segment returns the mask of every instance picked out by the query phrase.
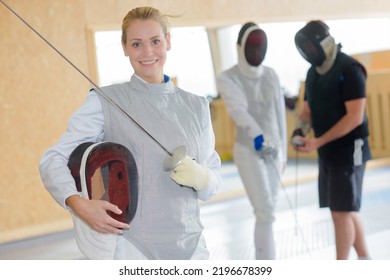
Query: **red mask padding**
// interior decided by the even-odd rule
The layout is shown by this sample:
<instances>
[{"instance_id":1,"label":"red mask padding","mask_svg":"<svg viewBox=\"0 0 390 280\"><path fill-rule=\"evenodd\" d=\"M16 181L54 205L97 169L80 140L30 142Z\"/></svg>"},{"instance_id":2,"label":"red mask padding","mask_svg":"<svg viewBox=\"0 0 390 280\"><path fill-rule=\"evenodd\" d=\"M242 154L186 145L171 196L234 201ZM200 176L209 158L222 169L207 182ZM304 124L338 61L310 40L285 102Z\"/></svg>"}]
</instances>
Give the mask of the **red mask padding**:
<instances>
[{"instance_id":1,"label":"red mask padding","mask_svg":"<svg viewBox=\"0 0 390 280\"><path fill-rule=\"evenodd\" d=\"M138 195L138 176L136 163L130 151L122 145L110 142L103 142L94 147L89 153L85 165L85 171L86 185L89 199L102 199L116 205L122 210L122 214L118 215L110 212L109 214L116 220L127 223L131 222L135 215L137 207ZM91 142L86 142L79 145L71 154L68 162L68 166L75 181L77 190L81 193L82 187L80 177L81 164L83 156L89 146L95 143ZM98 168L101 168L104 188L104 195L101 197L93 197L94 189L99 187L92 184L92 178Z\"/></svg>"}]
</instances>

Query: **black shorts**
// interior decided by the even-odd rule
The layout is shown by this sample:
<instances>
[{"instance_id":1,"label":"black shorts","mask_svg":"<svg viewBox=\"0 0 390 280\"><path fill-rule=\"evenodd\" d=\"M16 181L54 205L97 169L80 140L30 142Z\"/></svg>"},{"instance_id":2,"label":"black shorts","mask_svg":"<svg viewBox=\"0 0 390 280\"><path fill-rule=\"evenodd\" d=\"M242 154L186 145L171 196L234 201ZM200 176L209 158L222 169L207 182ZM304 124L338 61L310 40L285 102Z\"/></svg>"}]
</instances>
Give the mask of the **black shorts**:
<instances>
[{"instance_id":1,"label":"black shorts","mask_svg":"<svg viewBox=\"0 0 390 280\"><path fill-rule=\"evenodd\" d=\"M325 163L321 160L319 160L319 178L318 182L319 196L319 204L321 208L328 207L333 211L359 211L361 206L362 187L365 168L365 164L358 166L336 166Z\"/></svg>"}]
</instances>

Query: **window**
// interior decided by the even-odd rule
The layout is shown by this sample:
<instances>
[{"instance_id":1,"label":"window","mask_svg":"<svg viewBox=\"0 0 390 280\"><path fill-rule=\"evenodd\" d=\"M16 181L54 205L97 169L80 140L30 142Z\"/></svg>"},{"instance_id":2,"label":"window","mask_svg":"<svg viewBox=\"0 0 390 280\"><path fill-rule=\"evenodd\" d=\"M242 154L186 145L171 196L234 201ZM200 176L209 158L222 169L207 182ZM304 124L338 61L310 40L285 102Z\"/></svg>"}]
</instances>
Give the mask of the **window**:
<instances>
[{"instance_id":1,"label":"window","mask_svg":"<svg viewBox=\"0 0 390 280\"><path fill-rule=\"evenodd\" d=\"M116 31L103 31L95 32L95 40L97 63L97 67L99 82L99 86L104 86L116 83L122 83L129 80L134 71L133 70L127 57L124 55L121 44L121 31L114 30Z\"/></svg>"},{"instance_id":2,"label":"window","mask_svg":"<svg viewBox=\"0 0 390 280\"><path fill-rule=\"evenodd\" d=\"M206 29L203 27L185 27L181 28L173 28L171 31L171 40L172 48L168 53L168 57L165 70L168 75L176 77L178 86L183 89L198 95L215 97L217 95L215 81L214 71L209 42Z\"/></svg>"}]
</instances>

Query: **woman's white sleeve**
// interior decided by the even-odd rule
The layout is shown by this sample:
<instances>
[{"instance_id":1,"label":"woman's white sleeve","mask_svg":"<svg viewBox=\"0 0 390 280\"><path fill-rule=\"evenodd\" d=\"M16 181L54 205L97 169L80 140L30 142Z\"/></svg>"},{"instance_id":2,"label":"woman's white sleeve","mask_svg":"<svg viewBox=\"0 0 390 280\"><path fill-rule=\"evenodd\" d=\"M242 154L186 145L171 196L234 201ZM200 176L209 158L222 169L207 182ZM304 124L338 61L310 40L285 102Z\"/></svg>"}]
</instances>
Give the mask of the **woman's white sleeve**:
<instances>
[{"instance_id":1,"label":"woman's white sleeve","mask_svg":"<svg viewBox=\"0 0 390 280\"><path fill-rule=\"evenodd\" d=\"M87 142L97 142L102 141L104 134L104 119L100 101L96 93L91 92L87 97L83 105L78 110L73 113L68 122L68 126L66 131L60 138L57 143L48 149L46 151L41 158L39 168L42 181L45 187L53 197L62 207L66 208L65 199L71 195L78 194L74 180L67 165L69 157L73 150L82 143Z\"/></svg>"}]
</instances>

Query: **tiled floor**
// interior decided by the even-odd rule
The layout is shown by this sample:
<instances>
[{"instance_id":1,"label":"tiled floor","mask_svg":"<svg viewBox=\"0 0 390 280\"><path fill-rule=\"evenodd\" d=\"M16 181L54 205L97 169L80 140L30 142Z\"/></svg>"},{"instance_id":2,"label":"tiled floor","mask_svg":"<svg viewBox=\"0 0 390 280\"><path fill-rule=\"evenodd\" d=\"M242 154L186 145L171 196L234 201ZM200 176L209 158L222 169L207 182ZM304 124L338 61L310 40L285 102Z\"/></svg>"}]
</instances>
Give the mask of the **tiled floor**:
<instances>
[{"instance_id":1,"label":"tiled floor","mask_svg":"<svg viewBox=\"0 0 390 280\"><path fill-rule=\"evenodd\" d=\"M296 160L291 160L282 177L283 186L280 192L276 220L274 228L277 251L277 259L331 260L335 258L333 228L328 209L318 209L316 180L317 172L317 165L314 161L300 160L296 166ZM223 191L211 201L201 204L201 218L205 227L204 232L209 249L211 259L218 260L230 259L237 260L254 259L253 238L254 217L251 206L246 195L234 164L230 162L224 162L222 171L223 184ZM365 228L370 253L373 259L382 260L390 260L390 164L373 168L368 168L365 178L364 187L363 206L361 210L361 215ZM20 260L41 259L67 260L84 258L77 248L72 231L4 244L0 244L0 259ZM350 259L356 259L355 253L351 252Z\"/></svg>"}]
</instances>

